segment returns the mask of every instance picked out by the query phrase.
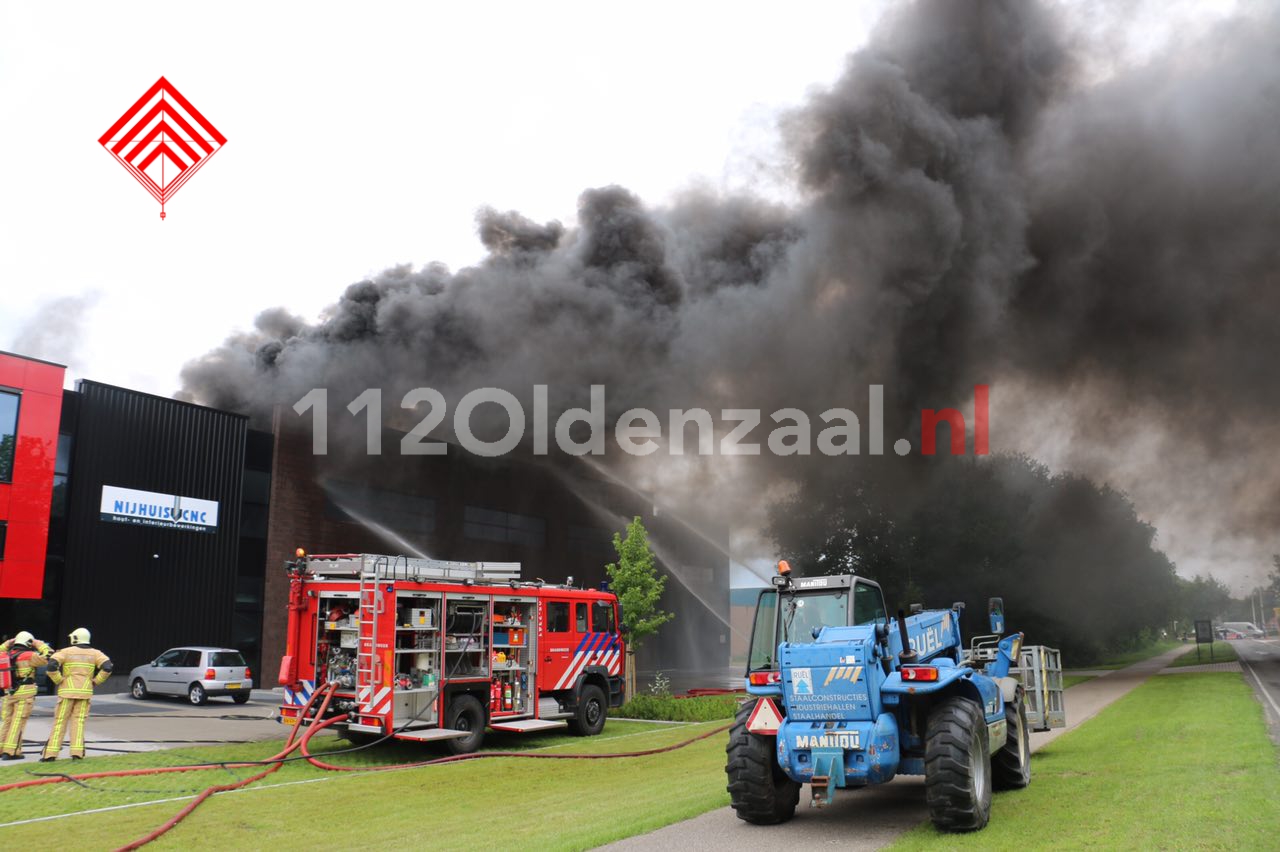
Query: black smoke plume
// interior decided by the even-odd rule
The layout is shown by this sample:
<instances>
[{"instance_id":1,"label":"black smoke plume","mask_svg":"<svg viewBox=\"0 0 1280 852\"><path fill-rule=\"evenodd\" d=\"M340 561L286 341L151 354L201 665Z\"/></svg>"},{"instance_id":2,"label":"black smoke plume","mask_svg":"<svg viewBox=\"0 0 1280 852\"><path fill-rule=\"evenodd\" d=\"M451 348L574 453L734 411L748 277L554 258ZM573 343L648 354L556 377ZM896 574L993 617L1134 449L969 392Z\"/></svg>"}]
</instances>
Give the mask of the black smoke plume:
<instances>
[{"instance_id":1,"label":"black smoke plume","mask_svg":"<svg viewBox=\"0 0 1280 852\"><path fill-rule=\"evenodd\" d=\"M1061 20L1062 9L1025 1L921 0L892 12L835 83L781 121L799 202L791 205L698 192L658 209L616 186L582 192L574 225L532 222L517 213L483 210L477 225L488 256L469 269L398 267L350 286L321 322L307 323L278 308L260 315L255 329L185 367L185 394L210 404L261 413L321 385L345 402L367 387L384 387L390 397L425 384L455 399L473 387L502 386L527 402L533 383L550 384L553 410L585 403L589 384L606 384L611 416L629 407L801 408L813 416L835 405L864 410L868 384L885 385L889 440L916 434L919 409L962 405L978 382L993 386L992 449L1022 449L1127 491L1187 569L1210 567L1241 580L1251 561L1275 550L1280 518L1280 465L1275 460L1280 300L1280 21L1273 5L1180 37L1148 60L1099 67ZM759 517L762 503L825 464L823 457L761 458L750 463L635 461L611 451L606 463L623 477L653 480L737 519ZM910 473L894 487L928 489L929 476Z\"/></svg>"}]
</instances>

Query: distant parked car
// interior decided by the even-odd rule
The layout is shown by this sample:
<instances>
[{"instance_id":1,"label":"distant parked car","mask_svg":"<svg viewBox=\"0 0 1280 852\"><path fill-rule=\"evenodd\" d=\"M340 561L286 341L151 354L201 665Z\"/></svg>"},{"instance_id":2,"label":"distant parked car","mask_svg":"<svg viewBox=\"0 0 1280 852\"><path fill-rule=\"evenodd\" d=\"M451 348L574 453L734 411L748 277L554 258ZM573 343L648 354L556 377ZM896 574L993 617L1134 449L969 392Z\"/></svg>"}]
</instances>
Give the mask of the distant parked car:
<instances>
[{"instance_id":1,"label":"distant parked car","mask_svg":"<svg viewBox=\"0 0 1280 852\"><path fill-rule=\"evenodd\" d=\"M1226 631L1239 634L1233 638L1250 638L1257 639L1265 637L1265 633L1251 622L1224 622L1223 626Z\"/></svg>"},{"instance_id":2,"label":"distant parked car","mask_svg":"<svg viewBox=\"0 0 1280 852\"><path fill-rule=\"evenodd\" d=\"M251 671L238 650L224 648L193 646L167 650L150 663L134 668L130 674L130 691L133 697L140 700L156 695L185 695L193 705L203 705L212 696L230 696L237 705L249 701L252 686Z\"/></svg>"}]
</instances>

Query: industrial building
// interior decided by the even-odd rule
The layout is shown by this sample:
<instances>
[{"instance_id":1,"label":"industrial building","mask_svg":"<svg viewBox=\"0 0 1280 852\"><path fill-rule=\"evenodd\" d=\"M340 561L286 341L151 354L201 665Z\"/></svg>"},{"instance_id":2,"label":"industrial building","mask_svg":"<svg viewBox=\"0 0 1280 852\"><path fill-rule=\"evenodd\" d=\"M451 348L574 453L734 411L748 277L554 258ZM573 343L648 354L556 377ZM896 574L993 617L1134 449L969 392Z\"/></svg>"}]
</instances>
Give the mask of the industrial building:
<instances>
[{"instance_id":1,"label":"industrial building","mask_svg":"<svg viewBox=\"0 0 1280 852\"><path fill-rule=\"evenodd\" d=\"M186 644L224 645L242 650L263 686L272 686L283 643L287 586L282 565L295 551L402 553L465 561L522 562L524 577L596 587L605 581L604 565L615 559L611 538L635 515L643 516L669 581L662 606L678 616L641 649L640 670L664 669L668 674L721 673L730 660L728 532L709 533L658 511L649 498L567 458L554 467L545 460L475 457L452 445L444 456L314 455L302 420L283 407L265 429L253 427L245 416L87 380L64 392L64 367L0 352L0 636L26 628L56 644L74 627L87 626L123 672L170 646ZM109 685L124 690L123 677Z\"/></svg>"}]
</instances>

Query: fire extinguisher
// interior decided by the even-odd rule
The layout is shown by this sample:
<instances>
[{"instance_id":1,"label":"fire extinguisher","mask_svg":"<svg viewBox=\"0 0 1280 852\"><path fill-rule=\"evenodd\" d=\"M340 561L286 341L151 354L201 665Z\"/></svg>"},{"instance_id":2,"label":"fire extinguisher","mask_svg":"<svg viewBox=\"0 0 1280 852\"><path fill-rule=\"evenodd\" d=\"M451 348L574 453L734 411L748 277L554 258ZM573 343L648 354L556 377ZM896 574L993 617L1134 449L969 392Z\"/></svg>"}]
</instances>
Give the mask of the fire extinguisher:
<instances>
[{"instance_id":1,"label":"fire extinguisher","mask_svg":"<svg viewBox=\"0 0 1280 852\"><path fill-rule=\"evenodd\" d=\"M503 688L503 710L509 710L512 708L513 693L511 684L508 681Z\"/></svg>"},{"instance_id":2,"label":"fire extinguisher","mask_svg":"<svg viewBox=\"0 0 1280 852\"><path fill-rule=\"evenodd\" d=\"M501 695L500 686L496 678L491 684L491 705L494 710L500 709L501 705Z\"/></svg>"},{"instance_id":3,"label":"fire extinguisher","mask_svg":"<svg viewBox=\"0 0 1280 852\"><path fill-rule=\"evenodd\" d=\"M8 651L0 651L0 693L7 694L12 687L11 659Z\"/></svg>"}]
</instances>

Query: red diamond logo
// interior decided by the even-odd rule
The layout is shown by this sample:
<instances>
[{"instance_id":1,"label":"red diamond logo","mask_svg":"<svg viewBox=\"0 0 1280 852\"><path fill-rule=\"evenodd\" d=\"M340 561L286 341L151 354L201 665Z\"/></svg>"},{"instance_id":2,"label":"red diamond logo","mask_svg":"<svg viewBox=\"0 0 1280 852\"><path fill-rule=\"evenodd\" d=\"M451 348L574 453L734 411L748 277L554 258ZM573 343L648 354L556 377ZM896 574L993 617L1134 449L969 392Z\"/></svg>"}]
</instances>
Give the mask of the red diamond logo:
<instances>
[{"instance_id":1,"label":"red diamond logo","mask_svg":"<svg viewBox=\"0 0 1280 852\"><path fill-rule=\"evenodd\" d=\"M164 204L226 143L226 138L175 88L163 76L103 134L99 141L161 205L161 219L165 219Z\"/></svg>"}]
</instances>

